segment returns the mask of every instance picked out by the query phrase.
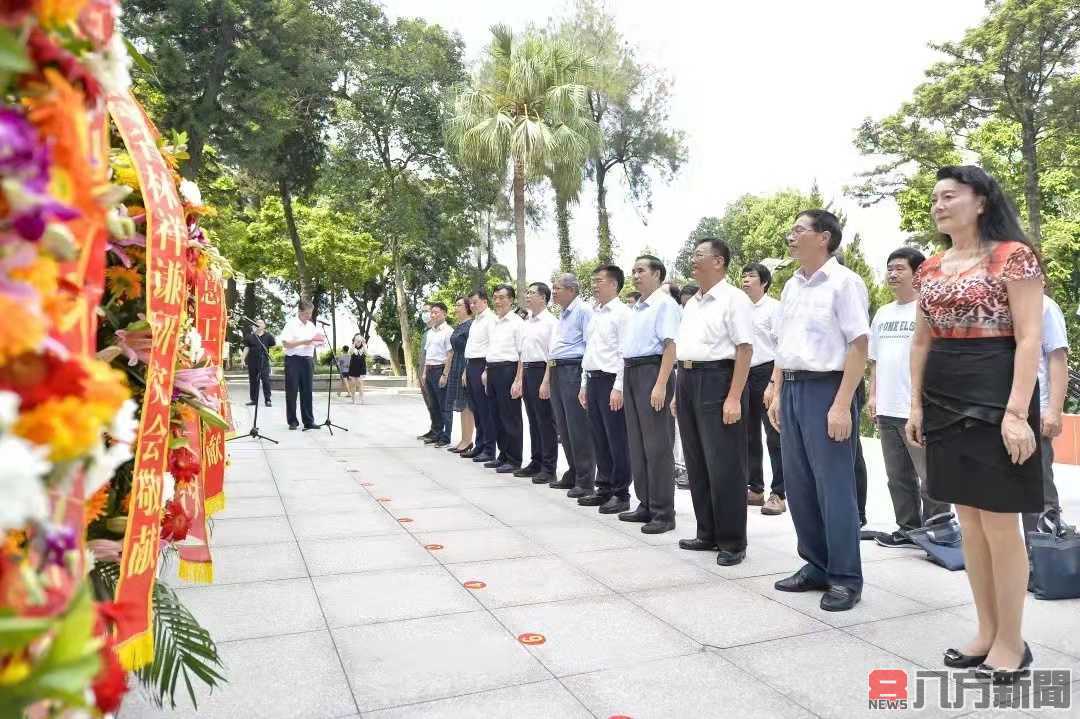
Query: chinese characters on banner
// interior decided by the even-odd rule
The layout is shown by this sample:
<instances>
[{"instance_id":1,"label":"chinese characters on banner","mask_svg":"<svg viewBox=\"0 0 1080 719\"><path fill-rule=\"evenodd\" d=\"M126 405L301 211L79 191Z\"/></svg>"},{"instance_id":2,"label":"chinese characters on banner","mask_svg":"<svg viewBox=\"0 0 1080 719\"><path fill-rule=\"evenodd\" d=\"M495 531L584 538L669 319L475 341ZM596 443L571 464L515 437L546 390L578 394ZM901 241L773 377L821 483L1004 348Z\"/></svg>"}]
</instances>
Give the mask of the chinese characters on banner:
<instances>
[{"instance_id":1,"label":"chinese characters on banner","mask_svg":"<svg viewBox=\"0 0 1080 719\"><path fill-rule=\"evenodd\" d=\"M197 302L196 328L202 337L204 347L214 366L221 368L225 330L224 290L222 284L204 272L199 274L196 284ZM203 475L205 479L205 512L209 517L225 508L225 497L223 489L226 462L225 447L225 429L209 426L203 423ZM231 425L231 414L228 395L222 375L218 387L218 396L221 402L221 416Z\"/></svg>"},{"instance_id":2,"label":"chinese characters on banner","mask_svg":"<svg viewBox=\"0 0 1080 719\"><path fill-rule=\"evenodd\" d=\"M170 411L179 329L187 291L182 264L187 235L182 206L171 175L155 141L156 133L131 94L109 94L106 104L133 162L143 194L146 213L147 317L152 333L152 345L146 373L146 382L133 471L130 505L116 597L123 610L117 625L117 652L124 669L135 670L153 661L154 647L151 617L152 592L159 552L163 476L168 458L170 434Z\"/></svg>"},{"instance_id":3,"label":"chinese characters on banner","mask_svg":"<svg viewBox=\"0 0 1080 719\"><path fill-rule=\"evenodd\" d=\"M180 502L186 515L191 518L191 524L185 540L178 545L179 563L178 576L186 581L209 583L213 582L213 565L208 541L207 516L204 507L206 469L209 459L203 453L203 439L206 435L199 418L193 417L184 423L184 436L187 440L191 451L197 456L203 456L198 476L187 482L177 483L174 500Z\"/></svg>"}]
</instances>

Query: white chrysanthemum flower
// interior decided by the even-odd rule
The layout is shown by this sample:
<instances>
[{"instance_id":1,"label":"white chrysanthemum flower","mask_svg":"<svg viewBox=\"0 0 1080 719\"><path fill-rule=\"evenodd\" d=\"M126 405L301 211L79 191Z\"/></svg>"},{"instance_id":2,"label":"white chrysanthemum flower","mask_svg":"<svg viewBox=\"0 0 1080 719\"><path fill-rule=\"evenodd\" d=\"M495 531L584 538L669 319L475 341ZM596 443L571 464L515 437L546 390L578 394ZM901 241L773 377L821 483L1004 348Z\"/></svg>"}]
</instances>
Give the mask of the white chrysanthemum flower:
<instances>
[{"instance_id":1,"label":"white chrysanthemum flower","mask_svg":"<svg viewBox=\"0 0 1080 719\"><path fill-rule=\"evenodd\" d=\"M122 403L108 430L109 435L118 442L132 445L136 439L138 427L138 419L136 418L137 404L134 400L128 399Z\"/></svg>"},{"instance_id":2,"label":"white chrysanthemum flower","mask_svg":"<svg viewBox=\"0 0 1080 719\"><path fill-rule=\"evenodd\" d=\"M184 178L180 183L179 190L181 197L189 204L195 206L202 206L201 190L195 182Z\"/></svg>"},{"instance_id":3,"label":"white chrysanthemum flower","mask_svg":"<svg viewBox=\"0 0 1080 719\"><path fill-rule=\"evenodd\" d=\"M188 332L187 339L190 358L193 364L198 364L205 355L201 334L194 328Z\"/></svg>"},{"instance_id":4,"label":"white chrysanthemum flower","mask_svg":"<svg viewBox=\"0 0 1080 719\"><path fill-rule=\"evenodd\" d=\"M89 496L96 492L113 477L118 467L133 457L131 447L127 444L115 444L107 448L100 442L95 447L91 455L91 461L85 472L85 495Z\"/></svg>"},{"instance_id":5,"label":"white chrysanthemum flower","mask_svg":"<svg viewBox=\"0 0 1080 719\"><path fill-rule=\"evenodd\" d=\"M82 60L106 91L112 93L124 93L131 87L130 69L131 59L120 33L116 32L105 47L101 51L84 55Z\"/></svg>"},{"instance_id":6,"label":"white chrysanthemum flower","mask_svg":"<svg viewBox=\"0 0 1080 719\"><path fill-rule=\"evenodd\" d=\"M18 395L9 391L0 391L0 430L12 425L18 418L18 411L20 403L20 399Z\"/></svg>"},{"instance_id":7,"label":"white chrysanthemum flower","mask_svg":"<svg viewBox=\"0 0 1080 719\"><path fill-rule=\"evenodd\" d=\"M176 483L174 477L167 471L163 473L162 492L161 496L163 504L164 503L174 498Z\"/></svg>"},{"instance_id":8,"label":"white chrysanthemum flower","mask_svg":"<svg viewBox=\"0 0 1080 719\"><path fill-rule=\"evenodd\" d=\"M31 521L43 521L48 515L48 502L43 478L52 467L46 459L48 449L36 446L21 438L8 434L0 437L0 498L0 531L21 528Z\"/></svg>"}]
</instances>

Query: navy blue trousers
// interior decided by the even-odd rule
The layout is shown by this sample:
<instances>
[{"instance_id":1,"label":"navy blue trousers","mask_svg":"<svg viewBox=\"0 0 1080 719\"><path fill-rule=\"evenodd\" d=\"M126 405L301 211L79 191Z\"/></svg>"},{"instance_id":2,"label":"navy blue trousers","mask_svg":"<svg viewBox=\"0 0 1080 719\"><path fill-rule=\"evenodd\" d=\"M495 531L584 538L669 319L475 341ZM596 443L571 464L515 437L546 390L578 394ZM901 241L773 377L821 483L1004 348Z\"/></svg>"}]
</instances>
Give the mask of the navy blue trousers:
<instances>
[{"instance_id":1,"label":"navy blue trousers","mask_svg":"<svg viewBox=\"0 0 1080 719\"><path fill-rule=\"evenodd\" d=\"M854 465L858 432L857 404L853 399L851 408L852 434L845 442L834 442L827 435L827 414L840 385L840 374L833 377L803 381L783 381L781 402L781 449L786 495L797 535L799 555L808 563L802 570L810 579L861 590L863 581L861 566L859 535L860 526Z\"/></svg>"},{"instance_id":2,"label":"navy blue trousers","mask_svg":"<svg viewBox=\"0 0 1080 719\"><path fill-rule=\"evenodd\" d=\"M476 425L476 436L475 445L478 452L494 458L497 435L494 418L485 389L482 383L481 377L487 364L483 358L474 358L467 361L466 378L470 401L474 413Z\"/></svg>"},{"instance_id":3,"label":"navy blue trousers","mask_svg":"<svg viewBox=\"0 0 1080 719\"><path fill-rule=\"evenodd\" d=\"M449 442L452 428L451 420L452 414L446 411L447 407L447 391L445 386L440 387L439 382L445 366L441 365L429 365L425 367L425 383L430 403L429 407L433 430L435 431L437 440Z\"/></svg>"},{"instance_id":4,"label":"navy blue trousers","mask_svg":"<svg viewBox=\"0 0 1080 719\"><path fill-rule=\"evenodd\" d=\"M629 489L632 482L625 415L623 408L614 413L610 408L610 397L616 375L605 373L596 373L587 378L587 414L590 422L597 472L595 484L595 493L602 496L614 496L621 500L629 500Z\"/></svg>"}]
</instances>

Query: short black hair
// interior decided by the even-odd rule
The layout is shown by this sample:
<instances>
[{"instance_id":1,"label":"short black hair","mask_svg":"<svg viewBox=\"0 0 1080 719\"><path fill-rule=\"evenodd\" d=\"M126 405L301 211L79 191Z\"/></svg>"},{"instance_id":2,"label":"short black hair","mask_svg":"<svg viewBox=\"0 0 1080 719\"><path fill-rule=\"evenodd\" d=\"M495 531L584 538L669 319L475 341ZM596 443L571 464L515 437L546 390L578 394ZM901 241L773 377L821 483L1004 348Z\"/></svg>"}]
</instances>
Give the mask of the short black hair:
<instances>
[{"instance_id":1,"label":"short black hair","mask_svg":"<svg viewBox=\"0 0 1080 719\"><path fill-rule=\"evenodd\" d=\"M695 248L702 244L709 244L711 249L714 254L723 258L725 269L729 268L731 255L731 250L729 246L724 240L713 237L706 237L695 240Z\"/></svg>"},{"instance_id":2,"label":"short black hair","mask_svg":"<svg viewBox=\"0 0 1080 719\"><path fill-rule=\"evenodd\" d=\"M544 297L545 303L549 302L551 297L551 290L549 286L542 282L535 282L528 286L534 289Z\"/></svg>"},{"instance_id":3,"label":"short black hair","mask_svg":"<svg viewBox=\"0 0 1080 719\"><path fill-rule=\"evenodd\" d=\"M441 309L444 313L444 314L448 312L448 309L444 302L439 301L429 303L429 305L432 309L437 308Z\"/></svg>"},{"instance_id":4,"label":"short black hair","mask_svg":"<svg viewBox=\"0 0 1080 719\"><path fill-rule=\"evenodd\" d=\"M811 218L814 231L820 233L829 232L830 236L827 248L830 253L835 253L842 241L842 228L839 219L830 211L823 209L810 209L799 212L796 218L805 216Z\"/></svg>"},{"instance_id":5,"label":"short black hair","mask_svg":"<svg viewBox=\"0 0 1080 719\"><path fill-rule=\"evenodd\" d=\"M700 289L696 284L691 283L682 287L680 291L680 305L682 298L688 296L692 296L698 293Z\"/></svg>"},{"instance_id":6,"label":"short black hair","mask_svg":"<svg viewBox=\"0 0 1080 719\"><path fill-rule=\"evenodd\" d=\"M915 248L908 246L903 246L891 252L887 259L886 264L887 265L896 259L901 259L906 261L913 273L917 271L919 267L926 259L922 252Z\"/></svg>"},{"instance_id":7,"label":"short black hair","mask_svg":"<svg viewBox=\"0 0 1080 719\"><path fill-rule=\"evenodd\" d=\"M492 292L492 296L500 291L505 291L512 301L516 299L516 291L511 285L507 284L499 284L494 287Z\"/></svg>"},{"instance_id":8,"label":"short black hair","mask_svg":"<svg viewBox=\"0 0 1080 719\"><path fill-rule=\"evenodd\" d=\"M602 272L607 274L609 278L614 279L617 285L617 291L621 291L624 285L625 277L623 270L618 266L611 264L598 266L591 274L595 275Z\"/></svg>"},{"instance_id":9,"label":"short black hair","mask_svg":"<svg viewBox=\"0 0 1080 719\"><path fill-rule=\"evenodd\" d=\"M486 290L482 287L475 287L469 295L469 299L476 298L487 302L489 298Z\"/></svg>"},{"instance_id":10,"label":"short black hair","mask_svg":"<svg viewBox=\"0 0 1080 719\"><path fill-rule=\"evenodd\" d=\"M758 262L747 264L743 269L743 275L752 273L756 274L764 289L767 291L771 285L772 277L770 270L764 265Z\"/></svg>"},{"instance_id":11,"label":"short black hair","mask_svg":"<svg viewBox=\"0 0 1080 719\"><path fill-rule=\"evenodd\" d=\"M668 290L671 297L678 303L681 298L681 288L674 283L668 283Z\"/></svg>"},{"instance_id":12,"label":"short black hair","mask_svg":"<svg viewBox=\"0 0 1080 719\"><path fill-rule=\"evenodd\" d=\"M660 280L662 283L666 278L666 268L663 262L656 256L649 254L644 254L635 258L635 263L641 260L645 260L651 271L659 272Z\"/></svg>"}]
</instances>

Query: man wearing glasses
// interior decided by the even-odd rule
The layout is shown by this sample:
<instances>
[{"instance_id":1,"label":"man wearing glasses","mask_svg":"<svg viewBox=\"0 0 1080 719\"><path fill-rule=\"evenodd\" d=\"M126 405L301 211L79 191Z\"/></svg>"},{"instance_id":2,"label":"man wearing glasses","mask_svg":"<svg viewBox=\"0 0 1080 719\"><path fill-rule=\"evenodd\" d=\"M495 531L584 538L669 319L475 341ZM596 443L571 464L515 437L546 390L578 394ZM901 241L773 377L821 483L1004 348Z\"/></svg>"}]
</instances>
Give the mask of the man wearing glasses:
<instances>
[{"instance_id":1,"label":"man wearing glasses","mask_svg":"<svg viewBox=\"0 0 1080 719\"><path fill-rule=\"evenodd\" d=\"M531 447L530 460L528 465L513 473L514 477L531 477L534 484L548 484L555 481L555 474L558 455L554 414L549 397L542 397L540 392L548 367L551 337L558 320L546 309L552 292L545 283L537 282L528 287L525 298L530 317L524 322L521 356L522 370L522 385L513 387L513 391L523 397L529 425Z\"/></svg>"},{"instance_id":2,"label":"man wearing glasses","mask_svg":"<svg viewBox=\"0 0 1080 719\"><path fill-rule=\"evenodd\" d=\"M863 582L859 544L859 516L854 465L858 425L855 392L865 369L869 331L867 290L861 278L831 257L841 243L842 231L837 217L825 210L809 210L800 214L787 238L791 255L800 261L800 268L783 289L778 320L778 342L773 379L776 391L769 408L769 419L780 432L785 487L798 540L798 553L808 563L794 575L775 583L776 590L794 592L826 590L819 606L826 611L848 611L859 601Z\"/></svg>"}]
</instances>

